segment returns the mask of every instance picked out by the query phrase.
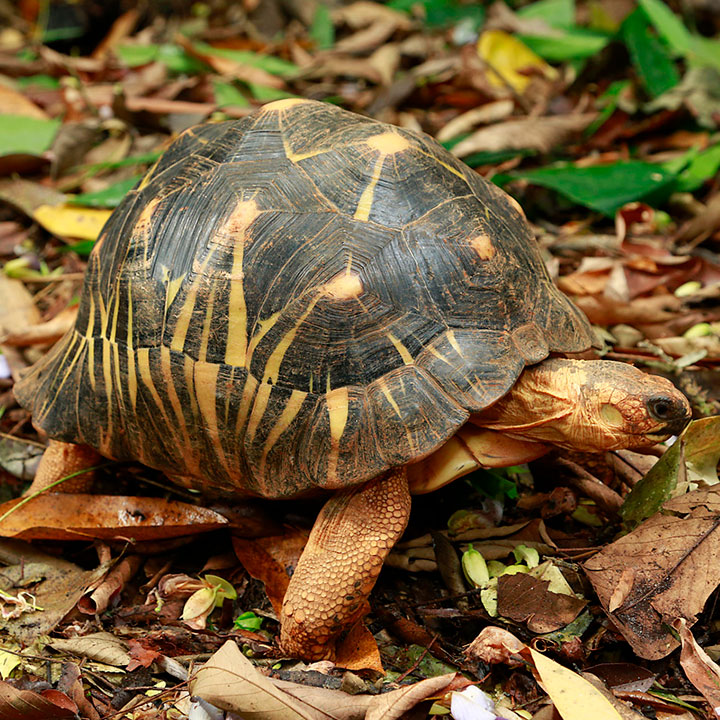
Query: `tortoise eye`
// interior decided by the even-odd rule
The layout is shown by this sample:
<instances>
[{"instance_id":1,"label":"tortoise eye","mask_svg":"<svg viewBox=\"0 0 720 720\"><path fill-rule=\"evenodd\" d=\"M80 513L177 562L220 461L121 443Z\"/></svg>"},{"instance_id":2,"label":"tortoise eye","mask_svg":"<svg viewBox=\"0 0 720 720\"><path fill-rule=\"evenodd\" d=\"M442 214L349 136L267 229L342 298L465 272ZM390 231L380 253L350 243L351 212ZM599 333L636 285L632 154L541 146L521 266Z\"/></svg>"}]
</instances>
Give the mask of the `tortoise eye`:
<instances>
[{"instance_id":1,"label":"tortoise eye","mask_svg":"<svg viewBox=\"0 0 720 720\"><path fill-rule=\"evenodd\" d=\"M656 420L667 421L675 419L676 415L676 410L675 405L671 399L663 396L650 399L647 404L647 407L650 413Z\"/></svg>"}]
</instances>

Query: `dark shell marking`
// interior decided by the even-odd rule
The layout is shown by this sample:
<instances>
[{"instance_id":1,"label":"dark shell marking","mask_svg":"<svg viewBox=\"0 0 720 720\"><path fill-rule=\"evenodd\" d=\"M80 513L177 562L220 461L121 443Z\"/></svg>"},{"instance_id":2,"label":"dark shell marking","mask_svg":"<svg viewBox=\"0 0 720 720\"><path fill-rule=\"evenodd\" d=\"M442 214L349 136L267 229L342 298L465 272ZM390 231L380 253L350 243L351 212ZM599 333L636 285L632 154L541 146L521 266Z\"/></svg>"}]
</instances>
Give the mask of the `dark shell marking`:
<instances>
[{"instance_id":1,"label":"dark shell marking","mask_svg":"<svg viewBox=\"0 0 720 720\"><path fill-rule=\"evenodd\" d=\"M474 173L430 139L316 101L274 102L244 120L196 127L183 133L110 218L91 256L76 326L17 386L17 396L51 438L91 445L108 457L139 460L191 485L275 497L293 495L315 487L333 488L362 482L390 468L425 457L455 433L468 417L508 392L525 365L542 361L550 351L579 351L591 344L587 321L552 285L526 222L504 193Z\"/></svg>"}]
</instances>

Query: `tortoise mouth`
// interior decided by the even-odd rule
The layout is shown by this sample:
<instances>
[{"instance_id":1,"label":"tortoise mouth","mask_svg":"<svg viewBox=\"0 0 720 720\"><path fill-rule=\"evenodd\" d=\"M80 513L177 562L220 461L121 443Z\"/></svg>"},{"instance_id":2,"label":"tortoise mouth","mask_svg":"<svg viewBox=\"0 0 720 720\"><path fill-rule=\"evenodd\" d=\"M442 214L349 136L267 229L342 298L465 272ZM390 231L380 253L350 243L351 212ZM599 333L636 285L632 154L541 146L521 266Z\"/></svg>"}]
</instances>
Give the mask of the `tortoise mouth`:
<instances>
[{"instance_id":1,"label":"tortoise mouth","mask_svg":"<svg viewBox=\"0 0 720 720\"><path fill-rule=\"evenodd\" d=\"M671 436L678 436L688 424L690 417L677 419L665 424L654 432L645 434L645 437L649 440L657 443L665 441Z\"/></svg>"}]
</instances>

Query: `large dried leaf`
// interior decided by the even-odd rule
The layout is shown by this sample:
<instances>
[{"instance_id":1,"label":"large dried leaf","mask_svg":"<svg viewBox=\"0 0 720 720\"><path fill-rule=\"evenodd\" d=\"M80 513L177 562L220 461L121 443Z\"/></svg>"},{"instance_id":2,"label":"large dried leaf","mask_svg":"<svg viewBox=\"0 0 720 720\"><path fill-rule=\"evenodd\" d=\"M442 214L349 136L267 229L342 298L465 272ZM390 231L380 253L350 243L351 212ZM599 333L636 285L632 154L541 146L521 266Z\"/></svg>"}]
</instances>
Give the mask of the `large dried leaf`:
<instances>
[{"instance_id":1,"label":"large dried leaf","mask_svg":"<svg viewBox=\"0 0 720 720\"><path fill-rule=\"evenodd\" d=\"M452 152L459 157L464 157L472 153L516 149L532 149L548 153L552 148L584 130L596 116L590 113L578 115L555 116L507 121L480 129L453 147Z\"/></svg>"},{"instance_id":2,"label":"large dried leaf","mask_svg":"<svg viewBox=\"0 0 720 720\"><path fill-rule=\"evenodd\" d=\"M53 690L47 691L42 694L28 690L19 690L6 682L0 681L0 719L5 720L59 720L63 718L77 718L78 709L75 703L63 693Z\"/></svg>"},{"instance_id":3,"label":"large dried leaf","mask_svg":"<svg viewBox=\"0 0 720 720\"><path fill-rule=\"evenodd\" d=\"M585 563L584 568L605 610L640 657L653 660L664 657L677 647L678 642L668 628L678 617L693 625L707 598L720 583L720 565L716 562L720 551L720 486L716 485L709 489L695 491L666 502L660 511L631 533L607 546Z\"/></svg>"},{"instance_id":4,"label":"large dried leaf","mask_svg":"<svg viewBox=\"0 0 720 720\"><path fill-rule=\"evenodd\" d=\"M171 538L205 532L227 525L227 520L214 511L185 503L159 498L61 493L44 493L28 501L16 499L0 505L0 536L27 539L77 540L94 538L147 540Z\"/></svg>"},{"instance_id":5,"label":"large dried leaf","mask_svg":"<svg viewBox=\"0 0 720 720\"><path fill-rule=\"evenodd\" d=\"M87 658L108 665L120 667L125 667L130 663L131 657L128 651L127 643L121 639L108 632L98 632L82 636L65 639L61 638L55 638L48 644L56 650L70 654L80 658Z\"/></svg>"},{"instance_id":6,"label":"large dried leaf","mask_svg":"<svg viewBox=\"0 0 720 720\"><path fill-rule=\"evenodd\" d=\"M312 708L278 688L266 677L260 673L240 651L234 641L227 641L207 662L198 672L190 684L190 691L192 695L200 697L219 708L258 720L329 720L334 716L321 710Z\"/></svg>"}]
</instances>

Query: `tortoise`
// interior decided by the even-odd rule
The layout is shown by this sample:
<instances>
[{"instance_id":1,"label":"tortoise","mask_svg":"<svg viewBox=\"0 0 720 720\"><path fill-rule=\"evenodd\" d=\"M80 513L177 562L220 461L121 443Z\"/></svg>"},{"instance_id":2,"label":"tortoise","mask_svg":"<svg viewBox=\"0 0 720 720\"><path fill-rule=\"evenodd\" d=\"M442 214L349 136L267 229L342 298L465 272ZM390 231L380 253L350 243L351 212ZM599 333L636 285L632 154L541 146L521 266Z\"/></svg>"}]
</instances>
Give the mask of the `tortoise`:
<instances>
[{"instance_id":1,"label":"tortoise","mask_svg":"<svg viewBox=\"0 0 720 720\"><path fill-rule=\"evenodd\" d=\"M269 103L242 120L196 126L182 133L110 217L91 254L75 327L16 384L16 396L51 440L35 479L36 488L103 458L139 460L186 486L237 495L287 499L322 490L331 494L315 523L283 602L280 643L288 654L310 659L330 657L339 634L358 620L384 559L407 525L411 493L428 492L479 467L498 467L532 460L555 446L596 451L653 444L681 430L689 418L688 400L669 382L622 363L563 358L588 348L594 339L587 319L552 283L522 211L516 202L427 137L316 101L287 99Z\"/></svg>"}]
</instances>

